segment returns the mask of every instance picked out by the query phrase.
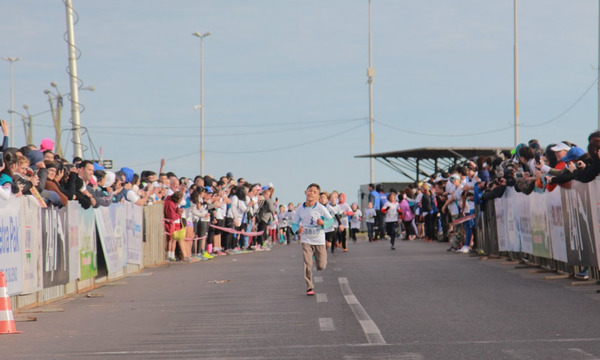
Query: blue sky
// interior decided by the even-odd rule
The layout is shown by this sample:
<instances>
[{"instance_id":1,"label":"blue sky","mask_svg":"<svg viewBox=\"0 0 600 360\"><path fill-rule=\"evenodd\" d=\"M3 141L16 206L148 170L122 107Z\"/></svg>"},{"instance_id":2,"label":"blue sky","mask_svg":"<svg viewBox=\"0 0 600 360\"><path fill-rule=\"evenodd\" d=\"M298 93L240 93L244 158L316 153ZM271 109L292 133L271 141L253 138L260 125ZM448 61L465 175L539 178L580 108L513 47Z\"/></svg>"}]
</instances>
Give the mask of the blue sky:
<instances>
[{"instance_id":1,"label":"blue sky","mask_svg":"<svg viewBox=\"0 0 600 360\"><path fill-rule=\"evenodd\" d=\"M254 182L272 182L281 201L301 201L306 184L316 182L329 191L335 189L348 193L350 201L355 201L359 185L369 182L369 160L353 158L369 152L367 64L368 60L368 0L240 0L116 1L88 2L73 0L79 19L74 32L81 54L77 69L85 86L95 86L95 92L80 92L80 101L86 108L80 118L97 150L102 147L104 159L112 159L116 167L158 170L160 158L167 158L167 169L185 177L199 173L200 112L193 109L200 101L200 41L192 32L213 32L205 41L205 172L217 176L230 172ZM513 0L417 1L373 0L373 65L376 70L374 89L375 152L434 146L513 146ZM585 146L588 133L598 127L597 65L598 61L598 1L529 0L519 2L519 85L521 141L537 138L544 144L567 139ZM67 46L63 38L66 28L64 4L60 1L22 0L0 4L0 57L12 56L22 58L14 66L16 111L26 103L34 116L34 143L54 134L45 91L54 80L63 93L69 92ZM10 108L9 65L3 61L0 65L0 109ZM399 175L376 162L374 179L378 182L403 180ZM15 115L15 145L25 143L20 117ZM64 145L68 159L74 154L70 143ZM66 107L62 124L68 124L69 112ZM1 109L0 117L8 120L9 114Z\"/></svg>"}]
</instances>

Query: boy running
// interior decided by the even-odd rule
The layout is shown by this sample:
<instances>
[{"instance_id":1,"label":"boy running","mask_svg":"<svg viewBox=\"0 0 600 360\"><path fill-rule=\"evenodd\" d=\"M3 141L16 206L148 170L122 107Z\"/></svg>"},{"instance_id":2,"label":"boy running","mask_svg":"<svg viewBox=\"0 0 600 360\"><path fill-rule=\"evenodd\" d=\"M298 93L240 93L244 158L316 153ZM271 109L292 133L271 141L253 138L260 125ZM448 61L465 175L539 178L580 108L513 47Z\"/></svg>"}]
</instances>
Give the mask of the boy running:
<instances>
[{"instance_id":1,"label":"boy running","mask_svg":"<svg viewBox=\"0 0 600 360\"><path fill-rule=\"evenodd\" d=\"M304 204L300 206L294 214L292 225L293 230L303 235L301 239L303 253L304 271L304 276L307 287L306 295L310 296L314 295L314 288L312 276L313 255L315 258L317 270L324 270L327 264L327 252L325 244L325 235L324 228L330 227L333 222L333 218L324 206L317 202L320 192L320 185L313 183L307 187L305 192L306 200Z\"/></svg>"}]
</instances>

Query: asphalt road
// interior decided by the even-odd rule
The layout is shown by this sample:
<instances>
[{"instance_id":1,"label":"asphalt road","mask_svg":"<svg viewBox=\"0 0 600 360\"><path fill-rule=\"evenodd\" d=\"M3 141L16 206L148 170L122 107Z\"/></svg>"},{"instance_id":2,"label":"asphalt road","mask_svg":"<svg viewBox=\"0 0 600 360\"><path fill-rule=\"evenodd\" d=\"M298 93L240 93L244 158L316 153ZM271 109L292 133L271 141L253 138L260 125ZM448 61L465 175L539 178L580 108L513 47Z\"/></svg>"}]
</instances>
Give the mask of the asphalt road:
<instances>
[{"instance_id":1,"label":"asphalt road","mask_svg":"<svg viewBox=\"0 0 600 360\"><path fill-rule=\"evenodd\" d=\"M37 316L37 322L17 322L18 335L0 335L0 359L368 359L600 359L600 296L597 285L575 286L570 279L548 280L534 269L519 269L503 260L487 260L444 251L447 245L400 241L392 252L388 242L360 242L350 245L347 253L337 252L331 257L326 271L316 272L316 297L305 296L300 245L276 245L272 251L219 257L214 260L188 264L175 264L149 269L92 291L92 298L82 294L40 308L43 312L18 316Z\"/></svg>"}]
</instances>

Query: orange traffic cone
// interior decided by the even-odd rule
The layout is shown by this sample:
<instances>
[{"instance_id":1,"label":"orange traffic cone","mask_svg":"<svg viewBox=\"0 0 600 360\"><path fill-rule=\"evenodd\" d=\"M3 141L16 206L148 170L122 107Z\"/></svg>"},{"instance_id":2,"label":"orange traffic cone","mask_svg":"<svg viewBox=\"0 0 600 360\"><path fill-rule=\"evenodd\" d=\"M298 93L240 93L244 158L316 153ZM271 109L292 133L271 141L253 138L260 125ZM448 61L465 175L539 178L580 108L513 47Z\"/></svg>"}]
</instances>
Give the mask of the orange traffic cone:
<instances>
[{"instance_id":1,"label":"orange traffic cone","mask_svg":"<svg viewBox=\"0 0 600 360\"><path fill-rule=\"evenodd\" d=\"M22 332L16 330L15 322L13 316L12 309L5 278L4 272L0 272L0 334L17 334Z\"/></svg>"}]
</instances>

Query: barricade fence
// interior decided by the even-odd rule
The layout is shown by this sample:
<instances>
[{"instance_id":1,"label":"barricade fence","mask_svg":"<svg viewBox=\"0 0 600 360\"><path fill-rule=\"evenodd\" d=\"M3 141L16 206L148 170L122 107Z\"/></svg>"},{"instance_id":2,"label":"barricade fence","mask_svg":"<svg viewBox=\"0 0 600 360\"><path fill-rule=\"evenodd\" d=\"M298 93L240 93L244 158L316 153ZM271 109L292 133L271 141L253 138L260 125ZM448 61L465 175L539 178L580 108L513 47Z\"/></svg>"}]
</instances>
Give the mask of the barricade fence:
<instances>
[{"instance_id":1,"label":"barricade fence","mask_svg":"<svg viewBox=\"0 0 600 360\"><path fill-rule=\"evenodd\" d=\"M528 263L559 271L572 273L577 272L586 267L590 270L590 277L599 280L598 266L600 262L598 251L600 243L600 179L589 183L572 182L564 187L558 187L550 192L525 194L517 192L511 187L507 188L502 198L486 201L478 213L477 248L488 254L499 255L503 254L512 259L519 260L525 259Z\"/></svg>"},{"instance_id":2,"label":"barricade fence","mask_svg":"<svg viewBox=\"0 0 600 360\"><path fill-rule=\"evenodd\" d=\"M138 271L148 266L164 263L163 203L142 207L129 203L112 204L108 207L84 210L77 202L71 201L64 208L42 208L33 197L26 197L12 198L0 205L0 271L4 272L13 309L38 305L93 287L97 284Z\"/></svg>"}]
</instances>

